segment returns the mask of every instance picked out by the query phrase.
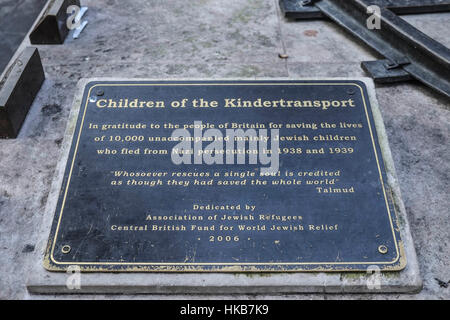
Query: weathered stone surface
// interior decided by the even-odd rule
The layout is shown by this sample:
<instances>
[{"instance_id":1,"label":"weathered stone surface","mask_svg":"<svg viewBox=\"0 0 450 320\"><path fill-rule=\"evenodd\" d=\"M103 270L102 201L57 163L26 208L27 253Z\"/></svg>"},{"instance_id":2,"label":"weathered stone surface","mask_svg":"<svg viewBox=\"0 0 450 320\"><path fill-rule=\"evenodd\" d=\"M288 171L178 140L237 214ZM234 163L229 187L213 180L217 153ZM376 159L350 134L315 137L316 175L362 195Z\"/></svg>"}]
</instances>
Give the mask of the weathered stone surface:
<instances>
[{"instance_id":1,"label":"weathered stone surface","mask_svg":"<svg viewBox=\"0 0 450 320\"><path fill-rule=\"evenodd\" d=\"M56 166L77 80L83 77L95 76L172 78L255 77L356 77L365 75L359 64L363 60L375 60L379 58L328 21L287 21L278 14L278 0L240 1L203 0L185 1L150 1L139 0L126 3L116 0L89 0L82 3L90 8L86 16L90 23L76 41L68 37L63 46L39 46L47 78L29 113L18 139L0 141L0 251L4 260L0 265L1 298L53 298L53 296L31 295L26 291L25 280L35 260L33 253L22 253L23 246L37 243L46 200ZM449 185L450 159L448 154L450 109L448 101L421 85L413 82L386 86L377 86L377 96L384 121L418 257L420 271L424 281L424 288L419 294L283 295L269 297L288 299L406 299L431 298L450 299L450 290L439 286L435 278L450 281L449 264L448 193ZM424 30L427 34L448 45L449 13L403 17ZM264 298L268 295L240 295L232 297L243 299ZM94 296L70 296L57 297L90 299ZM160 294L136 298L166 298ZM290 58L280 59L278 53L286 53ZM128 33L141 30L133 38ZM190 295L189 298L205 298L200 295ZM169 298L182 298L186 296L176 295ZM308 40L311 46L301 45ZM217 298L231 299L225 295ZM101 294L94 298L106 298ZM330 41L338 47L330 46Z\"/></svg>"}]
</instances>

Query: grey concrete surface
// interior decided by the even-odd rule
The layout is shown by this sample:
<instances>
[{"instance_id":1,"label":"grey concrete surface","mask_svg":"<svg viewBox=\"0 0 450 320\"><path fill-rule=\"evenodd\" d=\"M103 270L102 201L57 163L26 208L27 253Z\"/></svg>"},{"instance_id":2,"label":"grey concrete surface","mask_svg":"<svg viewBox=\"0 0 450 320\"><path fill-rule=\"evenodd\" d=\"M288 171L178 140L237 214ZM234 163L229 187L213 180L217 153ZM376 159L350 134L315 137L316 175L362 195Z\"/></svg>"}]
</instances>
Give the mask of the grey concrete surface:
<instances>
[{"instance_id":1,"label":"grey concrete surface","mask_svg":"<svg viewBox=\"0 0 450 320\"><path fill-rule=\"evenodd\" d=\"M47 78L31 109L22 131L16 140L0 140L0 299L36 299L56 297L28 294L24 283L29 275L45 207L77 81L84 77L202 78L273 77L355 77L365 75L359 66L361 60L376 59L378 56L329 21L287 21L280 14L277 0L195 0L189 1L163 0L85 0L81 3L90 7L86 17L89 23L78 40L68 38L63 46L39 46ZM450 102L417 82L377 87L377 95L390 144L424 282L424 288L418 295L391 294L337 295L331 294L299 295L254 295L220 296L215 298L335 299L450 299L450 289L439 285L438 279L444 282L450 281L449 237L449 191L450 157L449 144ZM406 17L408 21L424 29L427 34L449 46L450 13ZM126 298L130 296L84 296L70 295L57 298L79 299ZM134 296L145 299L187 298L179 295L170 296ZM215 296L188 295L188 298L210 298ZM286 53L290 58L280 59L278 53Z\"/></svg>"}]
</instances>

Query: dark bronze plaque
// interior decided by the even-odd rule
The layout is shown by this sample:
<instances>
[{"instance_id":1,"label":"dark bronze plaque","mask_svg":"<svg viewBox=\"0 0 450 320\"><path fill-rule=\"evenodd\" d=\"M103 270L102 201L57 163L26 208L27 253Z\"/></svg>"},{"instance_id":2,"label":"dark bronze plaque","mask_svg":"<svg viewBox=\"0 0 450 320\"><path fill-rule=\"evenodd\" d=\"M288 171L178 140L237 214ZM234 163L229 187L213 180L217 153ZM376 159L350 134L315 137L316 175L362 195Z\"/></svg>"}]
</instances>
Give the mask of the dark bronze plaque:
<instances>
[{"instance_id":1,"label":"dark bronze plaque","mask_svg":"<svg viewBox=\"0 0 450 320\"><path fill-rule=\"evenodd\" d=\"M384 270L401 270L406 264L400 238L369 97L363 81L330 80L323 81L91 81L86 86L80 108L45 258L45 268L59 272L78 264L83 271L189 271L193 272L280 271L364 271L372 265ZM208 154L210 143L217 148Z\"/></svg>"}]
</instances>

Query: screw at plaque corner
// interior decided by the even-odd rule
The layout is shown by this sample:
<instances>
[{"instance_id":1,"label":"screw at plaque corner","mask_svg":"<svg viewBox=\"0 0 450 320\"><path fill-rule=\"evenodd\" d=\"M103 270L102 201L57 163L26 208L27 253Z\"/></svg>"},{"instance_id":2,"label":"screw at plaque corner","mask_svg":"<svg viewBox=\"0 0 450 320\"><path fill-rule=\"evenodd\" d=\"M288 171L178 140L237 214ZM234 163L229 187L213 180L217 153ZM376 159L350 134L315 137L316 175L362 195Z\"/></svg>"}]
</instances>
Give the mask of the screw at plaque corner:
<instances>
[{"instance_id":1,"label":"screw at plaque corner","mask_svg":"<svg viewBox=\"0 0 450 320\"><path fill-rule=\"evenodd\" d=\"M61 253L67 254L71 251L71 247L68 245L64 245L61 250L63 252Z\"/></svg>"},{"instance_id":2,"label":"screw at plaque corner","mask_svg":"<svg viewBox=\"0 0 450 320\"><path fill-rule=\"evenodd\" d=\"M355 94L355 90L353 89L348 89L347 92L349 95L354 95Z\"/></svg>"},{"instance_id":3,"label":"screw at plaque corner","mask_svg":"<svg viewBox=\"0 0 450 320\"><path fill-rule=\"evenodd\" d=\"M103 96L104 95L104 91L102 90L97 90L96 93L97 96Z\"/></svg>"},{"instance_id":4,"label":"screw at plaque corner","mask_svg":"<svg viewBox=\"0 0 450 320\"><path fill-rule=\"evenodd\" d=\"M378 248L378 251L382 254L386 254L388 252L388 248L384 245L380 245Z\"/></svg>"}]
</instances>

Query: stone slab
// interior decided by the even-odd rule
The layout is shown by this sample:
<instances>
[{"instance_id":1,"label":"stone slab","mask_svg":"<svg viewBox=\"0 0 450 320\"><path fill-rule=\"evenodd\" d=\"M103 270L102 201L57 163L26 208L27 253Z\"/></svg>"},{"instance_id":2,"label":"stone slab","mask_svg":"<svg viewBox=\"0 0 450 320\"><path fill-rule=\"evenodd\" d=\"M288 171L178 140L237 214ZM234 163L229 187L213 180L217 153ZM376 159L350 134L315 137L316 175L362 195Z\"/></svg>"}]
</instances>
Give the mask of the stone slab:
<instances>
[{"instance_id":1,"label":"stone slab","mask_svg":"<svg viewBox=\"0 0 450 320\"><path fill-rule=\"evenodd\" d=\"M42 262L47 243L48 236L62 181L85 84L90 81L103 80L134 80L132 79L88 79L80 81L77 94L75 98L61 150L61 157L55 171L55 176L48 199L36 252L31 262L29 278L27 282L27 287L30 293L120 293L124 294L151 293L177 294L184 293L214 294L241 293L321 293L328 292L332 293L381 292L416 292L420 290L422 285L415 252L404 205L402 201L399 188L383 122L377 104L372 80L365 78L351 78L364 82L368 88L376 128L386 169L387 183L393 193L394 204L398 217L400 234L404 244L407 265L405 269L399 272L385 272L373 275L363 272L341 273L329 273L319 272L278 274L280 273L226 273L114 273L81 273L81 288L76 290L67 289L66 282L71 274L51 272L44 269ZM371 287L375 276L379 281L379 288ZM340 77L336 80L345 80Z\"/></svg>"}]
</instances>

